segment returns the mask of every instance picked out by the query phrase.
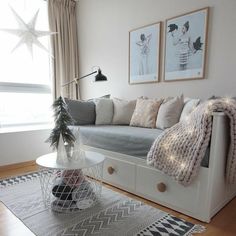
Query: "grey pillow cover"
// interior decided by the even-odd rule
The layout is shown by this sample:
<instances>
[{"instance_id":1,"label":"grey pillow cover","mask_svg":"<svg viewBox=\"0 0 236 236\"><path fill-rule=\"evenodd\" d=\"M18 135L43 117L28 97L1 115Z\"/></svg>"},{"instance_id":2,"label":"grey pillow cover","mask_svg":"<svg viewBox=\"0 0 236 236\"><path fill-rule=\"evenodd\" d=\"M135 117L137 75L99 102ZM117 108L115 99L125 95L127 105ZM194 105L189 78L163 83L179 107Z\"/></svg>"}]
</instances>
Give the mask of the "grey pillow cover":
<instances>
[{"instance_id":1,"label":"grey pillow cover","mask_svg":"<svg viewBox=\"0 0 236 236\"><path fill-rule=\"evenodd\" d=\"M95 107L96 113L96 117L95 124L98 125L107 125L112 123L113 115L113 103L112 99L104 98L98 98L100 99L95 99L94 102L96 105L96 109Z\"/></svg>"},{"instance_id":2,"label":"grey pillow cover","mask_svg":"<svg viewBox=\"0 0 236 236\"><path fill-rule=\"evenodd\" d=\"M134 111L135 109L136 104L136 100L133 100L129 101L121 99L115 98L113 98L114 112L113 119L112 123L114 124L125 125L129 125Z\"/></svg>"},{"instance_id":3,"label":"grey pillow cover","mask_svg":"<svg viewBox=\"0 0 236 236\"><path fill-rule=\"evenodd\" d=\"M66 98L65 97L65 101L68 107L68 110L75 122L74 125L84 125L95 124L96 113L95 112L95 105L93 101L86 101L74 100Z\"/></svg>"}]
</instances>

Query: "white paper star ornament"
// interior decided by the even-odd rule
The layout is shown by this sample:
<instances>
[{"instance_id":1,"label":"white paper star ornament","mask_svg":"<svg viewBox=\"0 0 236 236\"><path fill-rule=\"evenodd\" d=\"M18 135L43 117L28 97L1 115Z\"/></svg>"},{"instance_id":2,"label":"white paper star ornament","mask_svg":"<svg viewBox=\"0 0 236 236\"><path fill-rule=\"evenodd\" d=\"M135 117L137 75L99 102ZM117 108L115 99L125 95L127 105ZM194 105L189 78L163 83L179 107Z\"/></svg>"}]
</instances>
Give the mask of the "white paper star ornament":
<instances>
[{"instance_id":1,"label":"white paper star ornament","mask_svg":"<svg viewBox=\"0 0 236 236\"><path fill-rule=\"evenodd\" d=\"M10 33L19 37L20 39L16 46L13 48L12 52L13 52L22 45L25 44L27 47L32 57L33 57L33 44L37 45L40 48L49 53L48 49L37 39L40 37L52 35L57 33L56 32L44 31L36 30L35 27L39 11L40 10L38 10L29 22L28 24L24 22L24 21L16 12L11 6L10 8L18 24L19 28L20 29L0 29L3 31Z\"/></svg>"}]
</instances>

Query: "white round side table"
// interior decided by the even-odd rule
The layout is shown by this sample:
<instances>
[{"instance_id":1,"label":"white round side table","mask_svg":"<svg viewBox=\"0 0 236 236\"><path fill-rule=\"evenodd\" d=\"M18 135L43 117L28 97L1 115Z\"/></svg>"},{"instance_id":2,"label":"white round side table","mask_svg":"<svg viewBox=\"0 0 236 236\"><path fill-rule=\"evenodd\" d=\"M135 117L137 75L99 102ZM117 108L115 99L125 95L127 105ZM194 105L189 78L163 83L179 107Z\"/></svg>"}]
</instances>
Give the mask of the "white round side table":
<instances>
[{"instance_id":1,"label":"white round side table","mask_svg":"<svg viewBox=\"0 0 236 236\"><path fill-rule=\"evenodd\" d=\"M43 199L46 207L51 209L56 212L67 213L82 210L92 206L96 203L101 195L102 187L101 183L102 177L102 172L104 159L103 155L98 153L89 151L85 151L84 157L76 161L69 161L64 164L58 164L56 161L57 157L57 153L53 153L47 154L37 158L36 162L39 167L40 171L40 181Z\"/></svg>"}]
</instances>

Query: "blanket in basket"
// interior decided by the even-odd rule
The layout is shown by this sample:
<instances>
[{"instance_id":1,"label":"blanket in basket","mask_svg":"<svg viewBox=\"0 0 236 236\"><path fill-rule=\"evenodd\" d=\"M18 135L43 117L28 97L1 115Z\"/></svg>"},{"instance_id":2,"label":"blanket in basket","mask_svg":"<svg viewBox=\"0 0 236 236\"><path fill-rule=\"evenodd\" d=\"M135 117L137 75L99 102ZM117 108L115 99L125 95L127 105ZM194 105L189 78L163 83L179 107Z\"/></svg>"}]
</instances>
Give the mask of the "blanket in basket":
<instances>
[{"instance_id":1,"label":"blanket in basket","mask_svg":"<svg viewBox=\"0 0 236 236\"><path fill-rule=\"evenodd\" d=\"M186 120L178 123L172 127L164 131L154 142L147 156L147 163L152 166L160 170L166 174L172 177L181 184L186 186L190 184L199 171L201 162L205 154L207 148L209 144L212 128L213 119L212 114L213 112L220 111L224 112L227 117L228 115L230 122L230 139L231 139L228 153L226 171L226 178L229 183L235 183L236 179L236 101L233 99L226 98L222 99L211 100L199 105L195 109Z\"/></svg>"}]
</instances>

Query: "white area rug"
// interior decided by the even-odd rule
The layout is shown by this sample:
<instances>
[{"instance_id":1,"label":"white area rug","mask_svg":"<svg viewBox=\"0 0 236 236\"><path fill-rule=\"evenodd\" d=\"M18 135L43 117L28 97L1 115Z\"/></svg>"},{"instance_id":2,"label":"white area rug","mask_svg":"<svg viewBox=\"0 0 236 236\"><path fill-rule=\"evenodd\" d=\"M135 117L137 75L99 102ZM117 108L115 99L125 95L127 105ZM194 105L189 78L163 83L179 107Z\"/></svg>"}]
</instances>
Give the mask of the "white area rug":
<instances>
[{"instance_id":1,"label":"white area rug","mask_svg":"<svg viewBox=\"0 0 236 236\"><path fill-rule=\"evenodd\" d=\"M4 180L0 180L0 199L35 235L44 236L53 236L57 235L68 236L83 236L87 235L106 236L131 236L135 235L144 236L184 236L202 232L206 229L202 226L193 224L184 220L177 218L157 209L103 187L102 195L97 204L91 208L85 210L67 214L57 213L45 208L42 199L39 178L39 173L37 172Z\"/></svg>"}]
</instances>

